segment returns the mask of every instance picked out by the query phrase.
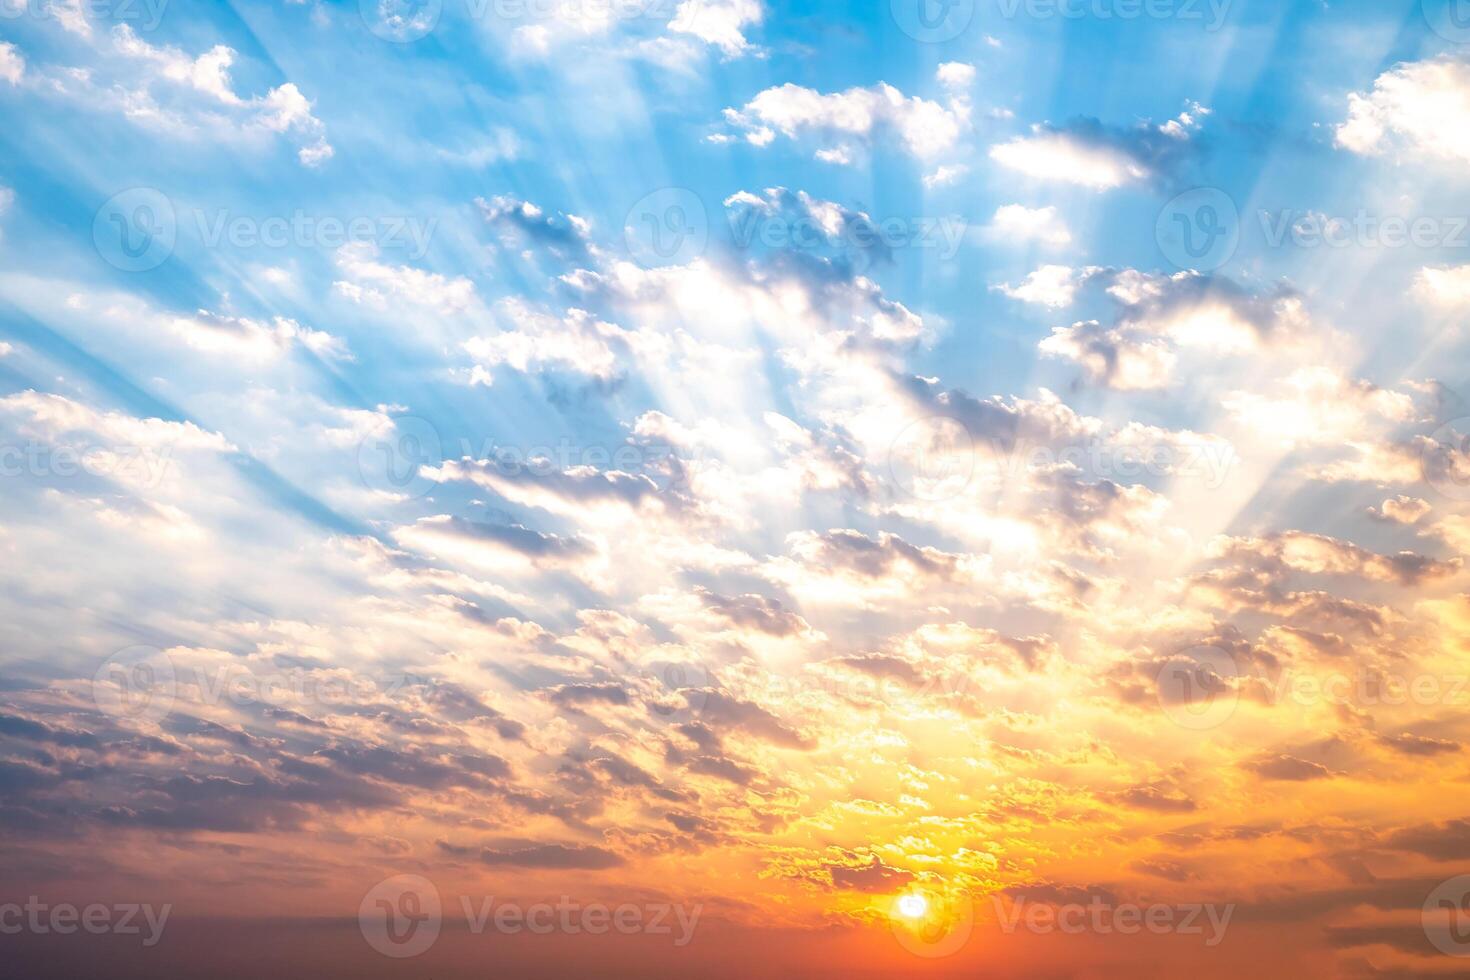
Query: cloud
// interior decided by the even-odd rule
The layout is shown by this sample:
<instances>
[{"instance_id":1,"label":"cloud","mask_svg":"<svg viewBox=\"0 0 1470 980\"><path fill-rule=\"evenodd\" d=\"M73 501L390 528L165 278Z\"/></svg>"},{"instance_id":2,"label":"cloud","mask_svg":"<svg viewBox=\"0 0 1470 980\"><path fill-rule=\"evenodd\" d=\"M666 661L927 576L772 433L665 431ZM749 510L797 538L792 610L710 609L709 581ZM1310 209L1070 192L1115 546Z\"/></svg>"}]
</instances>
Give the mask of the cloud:
<instances>
[{"instance_id":1,"label":"cloud","mask_svg":"<svg viewBox=\"0 0 1470 980\"><path fill-rule=\"evenodd\" d=\"M1037 345L1044 355L1071 360L1082 366L1091 382L1119 391L1160 389L1170 385L1177 358L1171 348L1160 340L1133 336L1115 328L1103 328L1097 320L1075 323L1069 327L1055 327L1050 335Z\"/></svg>"},{"instance_id":2,"label":"cloud","mask_svg":"<svg viewBox=\"0 0 1470 980\"><path fill-rule=\"evenodd\" d=\"M694 36L707 43L718 47L727 58L737 57L750 52L750 45L743 32L746 27L759 24L765 15L761 0L682 0L669 24L670 31Z\"/></svg>"},{"instance_id":3,"label":"cloud","mask_svg":"<svg viewBox=\"0 0 1470 980\"><path fill-rule=\"evenodd\" d=\"M246 125L257 126L274 133L295 135L303 144L298 151L300 162L309 167L319 166L333 155L333 149L327 140L325 126L312 113L312 104L294 83L288 82L269 90L265 96L243 99L233 91L229 70L236 56L234 49L219 44L198 57L191 57L178 48L153 46L139 38L130 25L122 24L114 28L112 36L114 51L135 64L145 66L152 72L143 76L143 87L133 94L131 102L143 104L143 111L135 109L128 114L138 118L163 117L164 113L155 107L148 89L156 81L191 89L205 97L206 101L230 110Z\"/></svg>"},{"instance_id":4,"label":"cloud","mask_svg":"<svg viewBox=\"0 0 1470 980\"><path fill-rule=\"evenodd\" d=\"M1413 156L1447 162L1470 163L1470 127L1456 123L1470 120L1470 63L1455 57L1443 56L1429 60L1400 64L1378 76L1370 93L1351 93L1348 97L1348 118L1335 129L1335 144L1352 152L1364 155L1377 155L1397 146Z\"/></svg>"},{"instance_id":5,"label":"cloud","mask_svg":"<svg viewBox=\"0 0 1470 980\"><path fill-rule=\"evenodd\" d=\"M877 855L873 855L868 863L856 866L829 864L824 867L831 877L833 887L837 889L873 893L883 893L899 891L915 879L915 875L908 871L886 865Z\"/></svg>"},{"instance_id":6,"label":"cloud","mask_svg":"<svg viewBox=\"0 0 1470 980\"><path fill-rule=\"evenodd\" d=\"M254 363L270 362L298 345L319 356L338 361L353 360L344 341L329 334L306 327L286 317L276 317L269 323L253 319L227 316L200 310L191 317L175 317L168 321L168 328L188 347L207 353L222 355Z\"/></svg>"},{"instance_id":7,"label":"cloud","mask_svg":"<svg viewBox=\"0 0 1470 980\"><path fill-rule=\"evenodd\" d=\"M1470 308L1470 265L1422 268L1416 275L1412 287L1416 296L1425 304L1443 312L1452 313Z\"/></svg>"},{"instance_id":8,"label":"cloud","mask_svg":"<svg viewBox=\"0 0 1470 980\"><path fill-rule=\"evenodd\" d=\"M1031 241L1054 247L1066 246L1074 240L1071 232L1054 206L1033 209L1017 204L1008 204L997 208L987 229L998 242L1009 243Z\"/></svg>"},{"instance_id":9,"label":"cloud","mask_svg":"<svg viewBox=\"0 0 1470 980\"><path fill-rule=\"evenodd\" d=\"M1071 305L1078 290L1097 269L1074 269L1065 265L1049 264L1034 269L1019 285L1002 284L994 288L1013 299L1056 309Z\"/></svg>"},{"instance_id":10,"label":"cloud","mask_svg":"<svg viewBox=\"0 0 1470 980\"><path fill-rule=\"evenodd\" d=\"M1437 824L1426 824L1400 829L1387 836L1383 842L1384 846L1397 850L1408 851L1439 861L1459 861L1470 860L1470 819L1453 819Z\"/></svg>"},{"instance_id":11,"label":"cloud","mask_svg":"<svg viewBox=\"0 0 1470 980\"><path fill-rule=\"evenodd\" d=\"M1305 781L1328 778L1335 775L1332 771L1320 764L1287 755L1274 755L1246 763L1244 767L1266 779L1284 781Z\"/></svg>"},{"instance_id":12,"label":"cloud","mask_svg":"<svg viewBox=\"0 0 1470 980\"><path fill-rule=\"evenodd\" d=\"M474 284L465 276L450 277L404 265L396 266L380 261L377 247L368 241L344 246L336 252L336 264L345 278L333 282L333 288L349 301L383 310L389 310L391 300L399 300L446 314L463 312L471 307L477 298Z\"/></svg>"},{"instance_id":13,"label":"cloud","mask_svg":"<svg viewBox=\"0 0 1470 980\"><path fill-rule=\"evenodd\" d=\"M962 92L973 85L976 75L975 67L971 64L960 62L947 62L940 65L936 72L936 78L945 88L957 92Z\"/></svg>"},{"instance_id":14,"label":"cloud","mask_svg":"<svg viewBox=\"0 0 1470 980\"><path fill-rule=\"evenodd\" d=\"M578 566L596 553L588 542L535 531L517 524L501 525L483 523L452 515L437 515L419 519L415 524L398 528L394 533L395 540L408 547L482 567L507 569L526 564L551 567Z\"/></svg>"},{"instance_id":15,"label":"cloud","mask_svg":"<svg viewBox=\"0 0 1470 980\"><path fill-rule=\"evenodd\" d=\"M1192 152L1188 133L1176 119L1171 126L1155 127L1145 123L1130 129L1109 128L1096 120L1082 119L1060 126L1041 124L1032 127L1031 134L992 146L988 155L1000 165L1041 181L1068 183L1094 190L1108 190L1145 181L1164 182L1173 181Z\"/></svg>"},{"instance_id":16,"label":"cloud","mask_svg":"<svg viewBox=\"0 0 1470 980\"><path fill-rule=\"evenodd\" d=\"M1282 531L1260 538L1238 537L1222 537L1212 544L1211 551L1218 556L1257 563L1259 571L1280 575L1290 571L1317 574L1360 576L1377 582L1395 582L1408 586L1457 573L1462 564L1459 558L1439 560L1404 550L1392 555L1381 555L1349 542L1323 535L1299 531Z\"/></svg>"},{"instance_id":17,"label":"cloud","mask_svg":"<svg viewBox=\"0 0 1470 980\"><path fill-rule=\"evenodd\" d=\"M618 326L596 319L586 311L573 308L561 319L534 312L517 300L508 300L498 308L515 327L498 334L474 337L464 342L464 349L483 370L476 369L473 379L487 385L494 382L489 371L503 364L522 373L556 368L604 381L612 380L620 371L620 354L636 343L636 338Z\"/></svg>"},{"instance_id":18,"label":"cloud","mask_svg":"<svg viewBox=\"0 0 1470 980\"><path fill-rule=\"evenodd\" d=\"M547 212L535 204L509 195L501 195L488 198L476 198L475 203L488 224L512 236L512 240L529 241L548 250L562 260L581 260L589 257L589 235L591 227L588 221L574 214Z\"/></svg>"},{"instance_id":19,"label":"cloud","mask_svg":"<svg viewBox=\"0 0 1470 980\"><path fill-rule=\"evenodd\" d=\"M14 44L6 42L0 42L0 79L5 81L12 85L18 85L25 72L26 63L18 48Z\"/></svg>"},{"instance_id":20,"label":"cloud","mask_svg":"<svg viewBox=\"0 0 1470 980\"><path fill-rule=\"evenodd\" d=\"M561 870L599 870L621 866L625 862L622 857L604 848L585 845L570 845L558 843L547 843L509 849L482 848L479 854L480 863L497 867Z\"/></svg>"},{"instance_id":21,"label":"cloud","mask_svg":"<svg viewBox=\"0 0 1470 980\"><path fill-rule=\"evenodd\" d=\"M824 94L812 89L790 83L762 91L740 110L726 109L726 121L745 131L747 140L755 145L769 144L777 131L791 140L809 136L825 141L855 139L867 144L885 133L893 133L906 150L918 158L930 158L952 147L969 123L969 105L961 99L952 99L948 107L919 97L908 97L892 86L881 82L870 88L852 88L838 93Z\"/></svg>"},{"instance_id":22,"label":"cloud","mask_svg":"<svg viewBox=\"0 0 1470 980\"><path fill-rule=\"evenodd\" d=\"M1376 519L1402 524L1414 524L1431 511L1433 507L1423 499L1402 495L1384 500L1379 508L1369 508L1368 514Z\"/></svg>"},{"instance_id":23,"label":"cloud","mask_svg":"<svg viewBox=\"0 0 1470 980\"><path fill-rule=\"evenodd\" d=\"M953 184L969 172L968 166L961 164L954 165L941 165L931 173L927 174L922 178L922 182L925 187L930 189Z\"/></svg>"}]
</instances>

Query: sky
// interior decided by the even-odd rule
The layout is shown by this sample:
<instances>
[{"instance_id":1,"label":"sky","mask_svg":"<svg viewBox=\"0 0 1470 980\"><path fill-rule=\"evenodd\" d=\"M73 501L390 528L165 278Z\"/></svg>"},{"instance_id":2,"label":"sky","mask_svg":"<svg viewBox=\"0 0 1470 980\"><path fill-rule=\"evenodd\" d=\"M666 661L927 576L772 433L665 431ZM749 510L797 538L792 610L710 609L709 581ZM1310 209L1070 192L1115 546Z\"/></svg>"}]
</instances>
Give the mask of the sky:
<instances>
[{"instance_id":1,"label":"sky","mask_svg":"<svg viewBox=\"0 0 1470 980\"><path fill-rule=\"evenodd\" d=\"M34 976L527 976L1119 976L1458 977L1470 953L1470 182L1470 6L1462 0L882 0L869 4L751 0L0 0L0 950Z\"/></svg>"}]
</instances>

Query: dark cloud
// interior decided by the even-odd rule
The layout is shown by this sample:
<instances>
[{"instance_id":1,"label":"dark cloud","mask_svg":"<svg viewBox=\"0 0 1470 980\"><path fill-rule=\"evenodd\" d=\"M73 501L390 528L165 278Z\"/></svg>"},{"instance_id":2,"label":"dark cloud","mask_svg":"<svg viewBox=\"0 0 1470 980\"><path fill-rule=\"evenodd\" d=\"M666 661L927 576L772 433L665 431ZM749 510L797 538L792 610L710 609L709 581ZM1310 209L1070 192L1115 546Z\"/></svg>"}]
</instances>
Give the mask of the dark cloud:
<instances>
[{"instance_id":1,"label":"dark cloud","mask_svg":"<svg viewBox=\"0 0 1470 980\"><path fill-rule=\"evenodd\" d=\"M721 596L702 587L696 587L695 592L707 608L719 614L734 625L756 630L774 636L785 636L798 635L809 631L810 627L801 616L786 608L779 600L756 594L747 594L731 597Z\"/></svg>"},{"instance_id":2,"label":"dark cloud","mask_svg":"<svg viewBox=\"0 0 1470 980\"><path fill-rule=\"evenodd\" d=\"M615 853L600 847L585 845L569 845L558 843L547 843L502 850L485 847L480 850L479 860L486 865L524 868L597 870L621 866L625 860Z\"/></svg>"},{"instance_id":3,"label":"dark cloud","mask_svg":"<svg viewBox=\"0 0 1470 980\"><path fill-rule=\"evenodd\" d=\"M711 726L735 729L786 748L811 749L815 743L806 736L789 727L769 711L751 702L740 700L719 691L707 691L700 709L701 720Z\"/></svg>"},{"instance_id":4,"label":"dark cloud","mask_svg":"<svg viewBox=\"0 0 1470 980\"><path fill-rule=\"evenodd\" d=\"M855 866L828 864L824 866L830 875L833 888L871 893L881 893L901 889L916 878L911 872L884 864L876 854L867 863Z\"/></svg>"},{"instance_id":5,"label":"dark cloud","mask_svg":"<svg viewBox=\"0 0 1470 980\"><path fill-rule=\"evenodd\" d=\"M1470 860L1470 819L1461 818L1435 824L1427 824L1401 829L1389 835L1384 841L1384 846L1396 850L1412 852L1440 861Z\"/></svg>"},{"instance_id":6,"label":"dark cloud","mask_svg":"<svg viewBox=\"0 0 1470 980\"><path fill-rule=\"evenodd\" d=\"M1244 763L1243 767L1266 779L1285 781L1305 781L1332 777L1336 773L1321 764L1288 755L1274 755Z\"/></svg>"}]
</instances>

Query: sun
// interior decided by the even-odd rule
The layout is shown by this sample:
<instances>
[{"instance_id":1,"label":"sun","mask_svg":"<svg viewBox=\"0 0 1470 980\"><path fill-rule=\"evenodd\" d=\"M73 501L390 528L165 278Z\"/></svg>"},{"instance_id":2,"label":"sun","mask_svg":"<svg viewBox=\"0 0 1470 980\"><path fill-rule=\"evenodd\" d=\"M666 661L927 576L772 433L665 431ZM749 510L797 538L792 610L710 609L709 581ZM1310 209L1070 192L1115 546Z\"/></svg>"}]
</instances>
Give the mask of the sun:
<instances>
[{"instance_id":1,"label":"sun","mask_svg":"<svg viewBox=\"0 0 1470 980\"><path fill-rule=\"evenodd\" d=\"M928 912L928 901L922 894L905 894L898 899L897 908L900 915L910 919L920 919Z\"/></svg>"}]
</instances>

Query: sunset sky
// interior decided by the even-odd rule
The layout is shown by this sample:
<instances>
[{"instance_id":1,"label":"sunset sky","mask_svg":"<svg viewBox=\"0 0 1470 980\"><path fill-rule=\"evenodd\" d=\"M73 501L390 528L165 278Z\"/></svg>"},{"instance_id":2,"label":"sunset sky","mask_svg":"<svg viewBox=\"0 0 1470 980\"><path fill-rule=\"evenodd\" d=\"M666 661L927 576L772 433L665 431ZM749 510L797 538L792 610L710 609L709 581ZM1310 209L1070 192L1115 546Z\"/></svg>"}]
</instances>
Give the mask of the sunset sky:
<instances>
[{"instance_id":1,"label":"sunset sky","mask_svg":"<svg viewBox=\"0 0 1470 980\"><path fill-rule=\"evenodd\" d=\"M31 976L410 977L561 976L1438 977L1470 970L1470 178L1470 5L1461 0L361 0L0 0L0 953ZM106 910L72 931L37 904Z\"/></svg>"}]
</instances>

